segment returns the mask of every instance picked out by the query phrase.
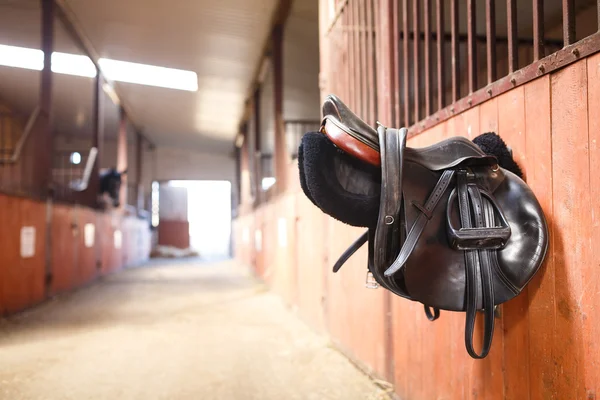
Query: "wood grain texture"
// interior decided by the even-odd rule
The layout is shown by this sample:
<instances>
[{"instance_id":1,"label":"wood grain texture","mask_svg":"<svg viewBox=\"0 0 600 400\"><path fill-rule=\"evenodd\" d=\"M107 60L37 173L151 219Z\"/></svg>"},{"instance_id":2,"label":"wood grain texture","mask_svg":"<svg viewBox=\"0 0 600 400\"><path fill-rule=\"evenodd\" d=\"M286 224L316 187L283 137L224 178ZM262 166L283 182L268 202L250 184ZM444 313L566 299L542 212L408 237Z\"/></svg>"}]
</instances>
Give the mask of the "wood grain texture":
<instances>
[{"instance_id":1,"label":"wood grain texture","mask_svg":"<svg viewBox=\"0 0 600 400\"><path fill-rule=\"evenodd\" d=\"M529 324L527 312L528 298L527 287L522 293L502 306L504 335L504 362L506 367L504 376L505 398L518 400L526 399L529 392ZM498 97L498 118L499 122L498 133L513 151L513 157L526 175L527 171L525 128L525 96L524 87L519 87Z\"/></svg>"},{"instance_id":2,"label":"wood grain texture","mask_svg":"<svg viewBox=\"0 0 600 400\"><path fill-rule=\"evenodd\" d=\"M583 383L585 367L582 315L582 301L585 295L582 272L592 262L590 239L592 235L590 215L590 198L589 181L590 177L589 158L586 60L584 60L551 75L552 120L553 216L557 228L554 232L553 242L555 269L555 295L556 317L554 335L557 345L553 354L553 359L560 369L554 387L557 397L563 399L583 399Z\"/></svg>"},{"instance_id":3,"label":"wood grain texture","mask_svg":"<svg viewBox=\"0 0 600 400\"><path fill-rule=\"evenodd\" d=\"M585 393L588 398L600 395L600 344L598 340L600 336L600 323L596 317L600 312L600 280L597 275L597 268L600 263L600 218L600 177L597 172L600 167L600 55L596 55L587 59L587 76L589 129L590 181L589 187L590 191L591 220L590 221L592 232L591 240L592 246L591 262L586 265L582 266L582 274L585 285L582 300L582 312L585 352L585 368L584 375Z\"/></svg>"},{"instance_id":4,"label":"wood grain texture","mask_svg":"<svg viewBox=\"0 0 600 400\"><path fill-rule=\"evenodd\" d=\"M79 228L74 224L72 208L64 205L57 205L53 207L51 232L52 238L52 273L53 277L50 292L54 294L69 290L75 287L77 283L77 272L76 258L77 236L79 233Z\"/></svg>"},{"instance_id":5,"label":"wood grain texture","mask_svg":"<svg viewBox=\"0 0 600 400\"><path fill-rule=\"evenodd\" d=\"M45 260L46 220L45 204L23 198L0 195L0 215L2 223L0 227L1 246L0 257L0 280L1 292L3 297L0 301L4 313L11 313L19 311L41 302L45 296ZM35 251L33 257L22 258L20 250L20 233L22 227L35 227Z\"/></svg>"},{"instance_id":6,"label":"wood grain texture","mask_svg":"<svg viewBox=\"0 0 600 400\"><path fill-rule=\"evenodd\" d=\"M555 279L553 246L548 249L546 261L530 283L528 288L529 304L528 308L529 318L530 353L529 362L529 395L531 400L538 400L555 398L554 386L557 375L557 367L552 359L552 355L555 350L553 331L548 327L553 327L556 321L555 308ZM527 160L528 184L536 195L546 215L550 233L550 244L555 230L552 214L553 205L552 176L551 100L550 95L550 77L546 76L527 85L525 91L526 147Z\"/></svg>"}]
</instances>

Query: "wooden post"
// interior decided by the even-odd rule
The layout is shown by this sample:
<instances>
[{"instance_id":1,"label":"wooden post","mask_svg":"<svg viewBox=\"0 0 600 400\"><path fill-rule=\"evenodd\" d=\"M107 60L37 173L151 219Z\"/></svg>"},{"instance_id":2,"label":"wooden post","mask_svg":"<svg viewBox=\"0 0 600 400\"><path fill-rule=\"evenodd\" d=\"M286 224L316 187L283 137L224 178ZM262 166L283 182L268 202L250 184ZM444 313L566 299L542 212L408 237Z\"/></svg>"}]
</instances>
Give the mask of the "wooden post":
<instances>
[{"instance_id":1,"label":"wooden post","mask_svg":"<svg viewBox=\"0 0 600 400\"><path fill-rule=\"evenodd\" d=\"M272 34L272 44L274 83L274 154L273 154L277 193L283 193L286 188L288 157L285 141L285 126L283 112L283 93L284 89L283 74L283 24L279 24L274 27Z\"/></svg>"},{"instance_id":2,"label":"wooden post","mask_svg":"<svg viewBox=\"0 0 600 400\"><path fill-rule=\"evenodd\" d=\"M21 160L21 168L26 168L31 164L33 175L33 187L40 197L46 199L46 217L44 250L45 254L45 266L44 289L47 296L51 292L53 276L52 249L52 213L53 209L52 198L50 190L52 181L52 166L54 151L54 147L52 123L52 82L51 57L54 47L54 30L55 8L54 0L41 0L42 13L41 20L41 43L44 56L44 64L40 79L40 117L36 123L39 127L29 145L32 150L30 159Z\"/></svg>"},{"instance_id":3,"label":"wooden post","mask_svg":"<svg viewBox=\"0 0 600 400\"><path fill-rule=\"evenodd\" d=\"M41 0L42 13L41 20L41 43L44 54L44 67L41 72L40 81L40 110L41 116L38 121L40 129L35 136L35 153L31 159L33 175L34 179L33 186L39 192L40 197L44 198L48 195L52 177L53 138L52 119L52 85L51 56L53 52L54 44L54 30L55 8L54 0Z\"/></svg>"},{"instance_id":4,"label":"wooden post","mask_svg":"<svg viewBox=\"0 0 600 400\"><path fill-rule=\"evenodd\" d=\"M249 153L248 154L252 168L250 172L254 175L252 181L254 186L253 189L254 196L253 201L254 206L257 206L261 200L262 186L261 184L263 176L262 165L262 157L256 157L261 154L261 120L260 103L261 95L259 85L255 90L253 98L254 122L254 130L253 134L254 142L254 149L250 148L248 149Z\"/></svg>"},{"instance_id":5,"label":"wooden post","mask_svg":"<svg viewBox=\"0 0 600 400\"><path fill-rule=\"evenodd\" d=\"M103 88L102 90L103 79L99 71L97 70L96 80L94 89L93 110L93 124L92 141L91 146L97 149L96 161L93 165L88 187L86 191L86 204L89 206L98 207L98 196L100 187L99 172L103 154L104 130L103 105Z\"/></svg>"},{"instance_id":6,"label":"wooden post","mask_svg":"<svg viewBox=\"0 0 600 400\"><path fill-rule=\"evenodd\" d=\"M118 173L126 170L128 166L127 154L127 117L124 110L121 106L119 110L120 119L117 146L117 161L116 166ZM128 181L128 174L124 174L121 178L122 179L121 188L119 195L120 208L123 209L127 205Z\"/></svg>"},{"instance_id":7,"label":"wooden post","mask_svg":"<svg viewBox=\"0 0 600 400\"><path fill-rule=\"evenodd\" d=\"M140 132L136 132L136 176L135 180L136 184L136 205L138 213L144 209L144 195L145 197L143 182L143 138Z\"/></svg>"}]
</instances>

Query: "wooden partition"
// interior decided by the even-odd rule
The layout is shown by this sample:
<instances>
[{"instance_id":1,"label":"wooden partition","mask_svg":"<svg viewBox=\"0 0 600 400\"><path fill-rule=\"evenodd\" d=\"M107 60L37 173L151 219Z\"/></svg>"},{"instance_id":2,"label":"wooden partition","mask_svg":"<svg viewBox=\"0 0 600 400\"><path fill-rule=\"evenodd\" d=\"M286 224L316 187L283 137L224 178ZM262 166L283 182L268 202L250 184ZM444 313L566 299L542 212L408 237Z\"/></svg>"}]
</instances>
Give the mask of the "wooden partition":
<instances>
[{"instance_id":1,"label":"wooden partition","mask_svg":"<svg viewBox=\"0 0 600 400\"><path fill-rule=\"evenodd\" d=\"M148 259L150 251L150 229L147 221L118 214L113 215L83 207L53 204L0 194L0 278L0 315L6 315L25 309L41 302L51 296L75 289L89 283L99 276L113 272L126 266L138 264ZM22 228L34 234L23 240L31 241L33 236L34 250L32 255L22 254ZM116 230L122 231L121 245L117 246L113 235ZM92 236L86 242L86 229L91 228Z\"/></svg>"},{"instance_id":2,"label":"wooden partition","mask_svg":"<svg viewBox=\"0 0 600 400\"><path fill-rule=\"evenodd\" d=\"M420 305L397 297L382 289L365 290L366 250L361 250L337 275L330 272L334 261L362 231L342 224L322 214L295 185L281 198L262 206L258 211L240 217L236 222L237 238L246 230L251 240L237 239L237 253L243 263L249 263L260 277L269 270L268 282L298 309L298 314L313 327L326 330L337 345L372 373L393 383L396 393L403 399L594 399L600 392L600 321L597 317L600 308L600 276L597 272L600 261L600 179L596 172L600 164L600 55L595 55L509 91L432 127L410 139L409 146L421 147L458 134L471 138L489 130L499 133L513 150L514 156L524 171L527 182L536 194L546 214L551 232L550 248L544 265L520 296L501 306L492 349L487 359L476 361L467 355L464 345L464 313L443 312L439 320L432 323L426 319ZM296 222L288 231L287 246L297 250L289 252L281 249L273 229L264 226L281 218ZM261 252L256 249L253 235L258 226L265 230ZM290 174L297 174L297 165L290 165Z\"/></svg>"}]
</instances>

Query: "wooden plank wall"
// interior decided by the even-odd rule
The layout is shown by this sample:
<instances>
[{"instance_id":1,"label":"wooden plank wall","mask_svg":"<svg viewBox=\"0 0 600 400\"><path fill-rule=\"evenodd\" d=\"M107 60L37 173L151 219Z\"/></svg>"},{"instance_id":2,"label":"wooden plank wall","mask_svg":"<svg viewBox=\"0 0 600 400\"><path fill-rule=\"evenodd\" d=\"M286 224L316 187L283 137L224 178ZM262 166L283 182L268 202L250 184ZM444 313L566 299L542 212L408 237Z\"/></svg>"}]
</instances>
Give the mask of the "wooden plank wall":
<instances>
[{"instance_id":1,"label":"wooden plank wall","mask_svg":"<svg viewBox=\"0 0 600 400\"><path fill-rule=\"evenodd\" d=\"M121 217L115 218L108 214L81 207L54 204L51 209L50 238L46 237L47 218L46 203L0 194L0 295L0 316L10 314L27 308L44 301L47 297L71 290L86 284L98 277L129 265L138 264L149 258L150 248L150 230L147 222L131 217ZM22 258L20 254L20 231L23 226L35 226L35 255L30 258ZM95 244L87 248L84 239L84 228L87 223L94 224L96 230ZM50 239L50 257L53 278L47 289L45 284L46 268L46 239ZM114 229L120 229L123 233L123 244L120 250L114 248L113 233Z\"/></svg>"},{"instance_id":2,"label":"wooden plank wall","mask_svg":"<svg viewBox=\"0 0 600 400\"><path fill-rule=\"evenodd\" d=\"M396 297L381 289L369 290L363 288L367 254L362 250L337 275L331 272L332 263L362 231L341 224L323 214L305 198L298 185L292 186L285 195L235 220L236 252L240 261L252 267L259 277L269 271L267 282L315 329L326 331L342 350L371 372L392 382L401 399L593 399L600 395L600 322L596 317L600 311L600 275L596 270L600 261L600 179L596 172L600 166L600 55L596 55L505 93L463 113L411 139L409 145L418 148L457 134L471 138L489 130L499 133L513 150L515 158L524 170L527 182L536 194L547 216L551 233L551 244L546 262L522 294L501 307L501 318L497 321L493 347L488 357L480 361L470 359L464 347L464 313L443 312L439 320L431 324L424 316L421 306ZM284 217L289 225L286 248L282 249L277 239L277 220ZM263 230L262 250L257 252L254 239L255 229ZM290 165L290 173L297 175L297 165Z\"/></svg>"}]
</instances>

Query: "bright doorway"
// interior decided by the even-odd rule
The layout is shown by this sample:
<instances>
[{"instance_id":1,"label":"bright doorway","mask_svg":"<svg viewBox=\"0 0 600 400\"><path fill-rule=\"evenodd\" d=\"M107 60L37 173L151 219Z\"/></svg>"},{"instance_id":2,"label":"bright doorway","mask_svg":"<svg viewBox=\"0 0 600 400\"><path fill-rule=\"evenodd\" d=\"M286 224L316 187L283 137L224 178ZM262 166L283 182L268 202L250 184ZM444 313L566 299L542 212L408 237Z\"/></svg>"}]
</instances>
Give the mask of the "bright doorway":
<instances>
[{"instance_id":1,"label":"bright doorway","mask_svg":"<svg viewBox=\"0 0 600 400\"><path fill-rule=\"evenodd\" d=\"M231 257L231 183L227 181L184 181L169 181L167 185L187 188L187 203L190 240L190 247L198 252L203 259L213 260Z\"/></svg>"}]
</instances>

